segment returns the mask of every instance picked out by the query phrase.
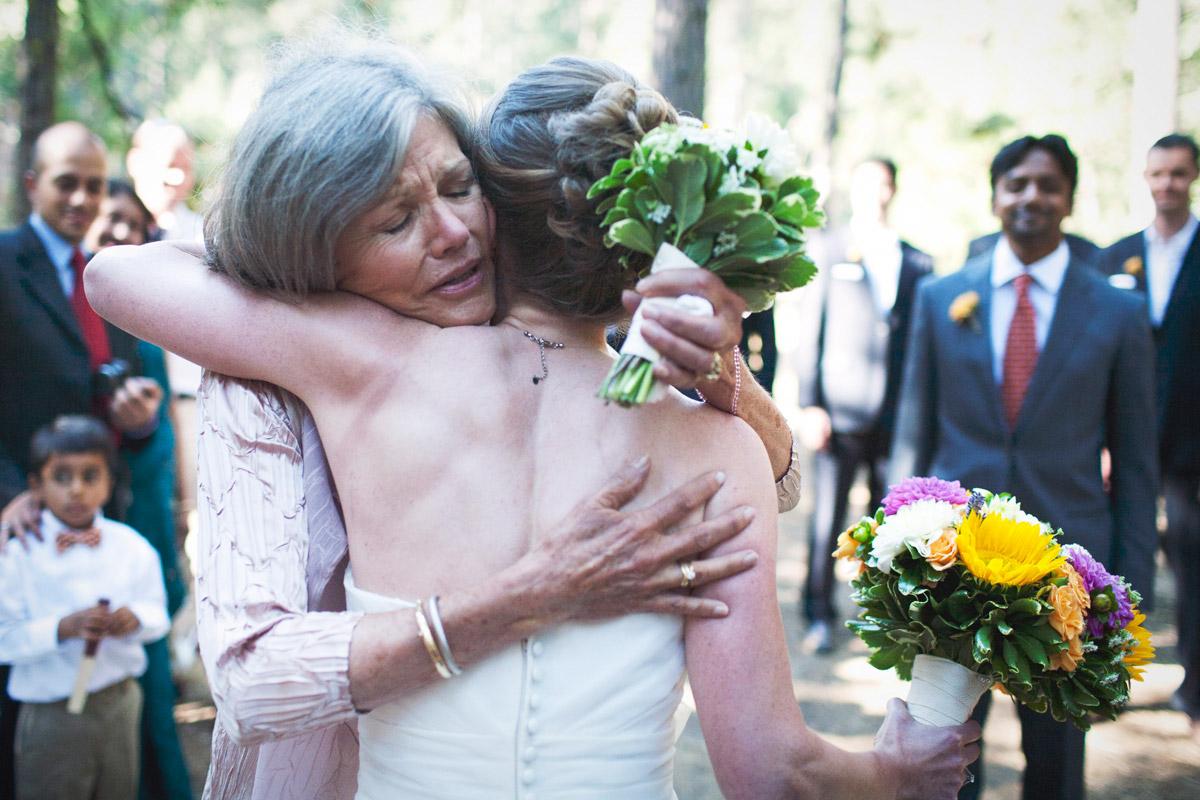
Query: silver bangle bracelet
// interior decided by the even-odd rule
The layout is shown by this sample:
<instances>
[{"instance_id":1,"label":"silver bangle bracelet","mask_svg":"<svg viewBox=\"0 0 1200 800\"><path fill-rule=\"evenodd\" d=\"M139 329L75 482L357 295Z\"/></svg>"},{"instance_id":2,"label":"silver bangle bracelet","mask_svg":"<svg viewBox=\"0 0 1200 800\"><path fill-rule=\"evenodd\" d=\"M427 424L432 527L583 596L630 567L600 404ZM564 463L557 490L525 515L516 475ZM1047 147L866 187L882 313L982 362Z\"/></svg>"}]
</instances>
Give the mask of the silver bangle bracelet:
<instances>
[{"instance_id":1,"label":"silver bangle bracelet","mask_svg":"<svg viewBox=\"0 0 1200 800\"><path fill-rule=\"evenodd\" d=\"M429 621L438 647L447 667L452 675L456 676L462 673L462 669L454 659L445 633L438 606L438 596L434 595L427 602L427 606Z\"/></svg>"},{"instance_id":2,"label":"silver bangle bracelet","mask_svg":"<svg viewBox=\"0 0 1200 800\"><path fill-rule=\"evenodd\" d=\"M776 483L778 506L778 512L783 513L789 511L797 506L801 495L801 484L800 461L798 446L794 437L793 438L790 461L787 471Z\"/></svg>"}]
</instances>

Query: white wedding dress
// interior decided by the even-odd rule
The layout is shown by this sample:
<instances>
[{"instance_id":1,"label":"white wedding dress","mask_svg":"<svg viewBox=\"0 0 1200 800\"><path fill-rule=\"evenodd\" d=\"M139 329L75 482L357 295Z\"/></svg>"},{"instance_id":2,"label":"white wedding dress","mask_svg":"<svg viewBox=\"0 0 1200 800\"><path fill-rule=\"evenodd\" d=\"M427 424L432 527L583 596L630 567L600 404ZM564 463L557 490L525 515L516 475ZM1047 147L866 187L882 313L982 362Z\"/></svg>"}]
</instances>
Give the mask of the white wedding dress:
<instances>
[{"instance_id":1,"label":"white wedding dress","mask_svg":"<svg viewBox=\"0 0 1200 800\"><path fill-rule=\"evenodd\" d=\"M675 616L640 614L598 623L562 625L491 656L451 680L441 681L407 699L382 706L359 719L360 757L357 799L532 800L673 800L674 717L685 681L682 618ZM369 612L414 608L414 603L358 589L348 569L345 582L348 609Z\"/></svg>"}]
</instances>

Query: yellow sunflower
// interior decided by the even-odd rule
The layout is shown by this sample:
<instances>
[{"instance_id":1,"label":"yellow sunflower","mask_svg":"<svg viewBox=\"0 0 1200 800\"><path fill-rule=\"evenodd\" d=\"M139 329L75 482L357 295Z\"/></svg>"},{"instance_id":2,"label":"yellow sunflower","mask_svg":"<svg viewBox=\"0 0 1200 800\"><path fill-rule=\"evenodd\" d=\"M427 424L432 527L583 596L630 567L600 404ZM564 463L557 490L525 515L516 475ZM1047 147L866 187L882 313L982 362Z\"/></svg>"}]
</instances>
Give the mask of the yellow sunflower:
<instances>
[{"instance_id":1,"label":"yellow sunflower","mask_svg":"<svg viewBox=\"0 0 1200 800\"><path fill-rule=\"evenodd\" d=\"M972 512L962 524L957 541L960 560L973 575L994 584L1021 586L1037 582L1066 561L1052 534L1044 532L1039 524L1005 519L995 514L982 518Z\"/></svg>"},{"instance_id":2,"label":"yellow sunflower","mask_svg":"<svg viewBox=\"0 0 1200 800\"><path fill-rule=\"evenodd\" d=\"M1146 618L1145 614L1135 610L1133 619L1124 629L1134 637L1135 642L1125 654L1124 663L1132 679L1142 680L1144 671L1142 667L1153 659L1155 654L1155 649L1151 644L1151 634L1142 625Z\"/></svg>"}]
</instances>

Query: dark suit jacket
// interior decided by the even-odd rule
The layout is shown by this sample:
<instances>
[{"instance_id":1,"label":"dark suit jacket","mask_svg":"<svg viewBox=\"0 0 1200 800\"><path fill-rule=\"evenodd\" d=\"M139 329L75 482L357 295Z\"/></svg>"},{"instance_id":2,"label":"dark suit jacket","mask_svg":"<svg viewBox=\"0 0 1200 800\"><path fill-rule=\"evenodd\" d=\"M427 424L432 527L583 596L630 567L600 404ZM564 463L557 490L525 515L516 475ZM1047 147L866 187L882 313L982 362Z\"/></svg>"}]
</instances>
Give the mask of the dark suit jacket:
<instances>
[{"instance_id":1,"label":"dark suit jacket","mask_svg":"<svg viewBox=\"0 0 1200 800\"><path fill-rule=\"evenodd\" d=\"M92 379L88 353L77 322L51 262L33 228L27 222L16 229L0 232L0 319L4 329L0 341L0 506L27 487L28 447L34 432L62 414L92 414ZM109 324L107 328L114 357L124 358L138 372L140 365L135 338Z\"/></svg>"},{"instance_id":2,"label":"dark suit jacket","mask_svg":"<svg viewBox=\"0 0 1200 800\"><path fill-rule=\"evenodd\" d=\"M1095 264L1101 248L1087 239L1067 232L1064 237L1073 258ZM995 232L972 239L968 246L967 260L971 260L981 255L989 254L993 251L1001 233Z\"/></svg>"},{"instance_id":3,"label":"dark suit jacket","mask_svg":"<svg viewBox=\"0 0 1200 800\"><path fill-rule=\"evenodd\" d=\"M874 296L869 270L847 258L845 240L837 233L828 235L817 253L821 267L813 287L805 289L799 304L801 333L799 346L791 355L799 381L799 404L820 406L830 414L833 430L840 433L878 432L884 449L890 441L903 369L904 353L917 282L932 272L932 257L903 241L895 304L888 314L881 313Z\"/></svg>"},{"instance_id":4,"label":"dark suit jacket","mask_svg":"<svg viewBox=\"0 0 1200 800\"><path fill-rule=\"evenodd\" d=\"M908 475L935 475L964 485L1014 493L1028 512L1064 530L1065 540L1082 544L1111 570L1126 576L1151 604L1156 545L1157 446L1153 391L1153 345L1146 314L1138 298L1110 286L1095 270L1072 258L1064 277L1051 327L1014 430L1006 423L995 378L989 329L991 255L969 261L960 272L924 283L918 290L889 478L892 483ZM980 296L974 324L952 322L947 311L955 298L971 290ZM1104 491L1100 470L1100 450L1110 448L1114 466L1110 493Z\"/></svg>"},{"instance_id":5,"label":"dark suit jacket","mask_svg":"<svg viewBox=\"0 0 1200 800\"><path fill-rule=\"evenodd\" d=\"M1200 475L1200 230L1189 245L1171 294L1161 325L1153 330L1157 350L1156 379L1160 441L1160 461L1164 473L1188 476ZM1136 291L1145 296L1147 291L1145 269L1146 259L1144 234L1140 232L1122 239L1101 252L1099 267L1106 276L1127 275L1125 265L1132 257L1140 260L1133 276Z\"/></svg>"}]
</instances>

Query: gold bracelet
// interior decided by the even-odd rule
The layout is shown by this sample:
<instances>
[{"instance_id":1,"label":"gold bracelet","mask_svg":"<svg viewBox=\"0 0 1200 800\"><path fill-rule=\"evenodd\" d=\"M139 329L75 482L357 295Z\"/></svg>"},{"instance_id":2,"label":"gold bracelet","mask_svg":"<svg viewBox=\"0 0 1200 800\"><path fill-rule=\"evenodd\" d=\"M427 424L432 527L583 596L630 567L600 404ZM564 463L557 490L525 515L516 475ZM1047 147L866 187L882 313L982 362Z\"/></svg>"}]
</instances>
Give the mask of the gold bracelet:
<instances>
[{"instance_id":1,"label":"gold bracelet","mask_svg":"<svg viewBox=\"0 0 1200 800\"><path fill-rule=\"evenodd\" d=\"M445 679L453 677L440 652L432 634L424 609L423 602L418 600L415 609L415 618L420 637L440 677Z\"/></svg>"}]
</instances>

